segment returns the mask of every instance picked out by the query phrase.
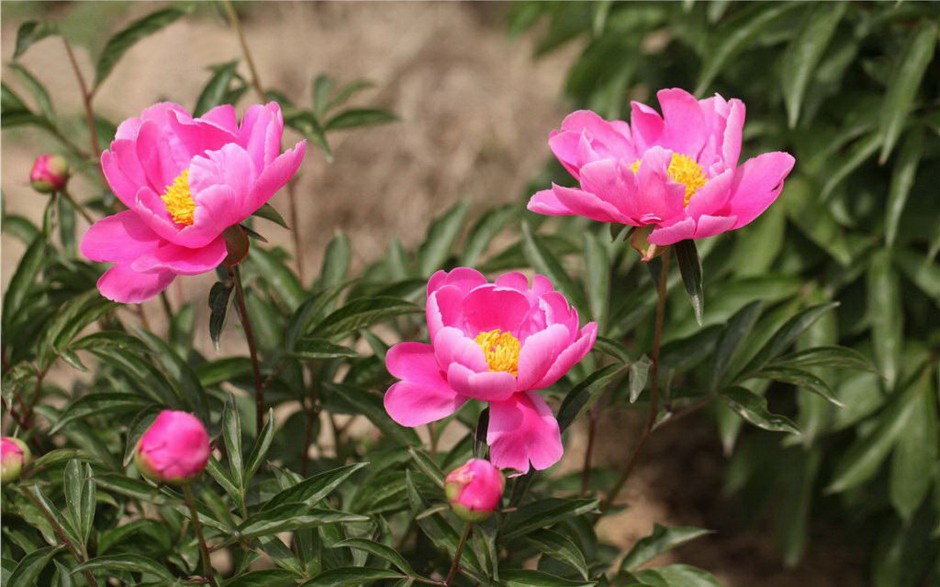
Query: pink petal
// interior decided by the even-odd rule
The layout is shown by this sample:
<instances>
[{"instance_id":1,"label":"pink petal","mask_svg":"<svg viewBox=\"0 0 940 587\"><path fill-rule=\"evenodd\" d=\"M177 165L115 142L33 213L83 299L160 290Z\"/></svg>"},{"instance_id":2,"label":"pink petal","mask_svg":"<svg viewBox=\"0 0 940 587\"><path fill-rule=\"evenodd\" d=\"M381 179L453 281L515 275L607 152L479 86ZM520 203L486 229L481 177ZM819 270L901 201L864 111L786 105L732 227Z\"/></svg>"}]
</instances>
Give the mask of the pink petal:
<instances>
[{"instance_id":1,"label":"pink petal","mask_svg":"<svg viewBox=\"0 0 940 587\"><path fill-rule=\"evenodd\" d=\"M444 381L442 372L434 353L432 345L414 342L402 342L389 349L386 355L386 367L390 374L399 379L419 383L440 385Z\"/></svg>"},{"instance_id":2,"label":"pink petal","mask_svg":"<svg viewBox=\"0 0 940 587\"><path fill-rule=\"evenodd\" d=\"M591 321L582 328L578 339L562 351L546 373L532 388L537 389L542 389L552 385L560 379L576 364L582 360L593 347L597 336L597 324Z\"/></svg>"},{"instance_id":3,"label":"pink petal","mask_svg":"<svg viewBox=\"0 0 940 587\"><path fill-rule=\"evenodd\" d=\"M511 272L499 276L494 282L498 287L513 289L521 293L526 294L529 292L529 279L523 274L519 272Z\"/></svg>"},{"instance_id":4,"label":"pink petal","mask_svg":"<svg viewBox=\"0 0 940 587\"><path fill-rule=\"evenodd\" d=\"M206 246L198 248L190 248L166 242L158 248L142 255L131 264L131 268L136 271L150 271L158 269L165 269L181 275L199 275L213 270L220 265L227 255L227 251L224 238L220 236Z\"/></svg>"},{"instance_id":5,"label":"pink petal","mask_svg":"<svg viewBox=\"0 0 940 587\"><path fill-rule=\"evenodd\" d=\"M545 329L526 338L520 352L518 366L518 389L523 390L533 390L536 383L542 379L564 349L570 344L571 335L567 327L560 324L552 324Z\"/></svg>"},{"instance_id":6,"label":"pink petal","mask_svg":"<svg viewBox=\"0 0 940 587\"><path fill-rule=\"evenodd\" d=\"M696 218L704 214L713 214L724 207L730 197L734 173L733 169L728 169L716 177L712 178L692 196L686 209L687 215Z\"/></svg>"},{"instance_id":7,"label":"pink petal","mask_svg":"<svg viewBox=\"0 0 940 587\"><path fill-rule=\"evenodd\" d=\"M273 101L265 105L253 105L247 111L243 119L239 134L239 144L246 149L258 169L262 169L273 161L279 155L283 128L283 118L279 105Z\"/></svg>"},{"instance_id":8,"label":"pink petal","mask_svg":"<svg viewBox=\"0 0 940 587\"><path fill-rule=\"evenodd\" d=\"M466 400L451 389L444 383L434 385L407 381L402 381L391 385L384 397L384 405L387 412L394 421L403 426L413 427L423 425L446 417L457 411Z\"/></svg>"},{"instance_id":9,"label":"pink petal","mask_svg":"<svg viewBox=\"0 0 940 587\"><path fill-rule=\"evenodd\" d=\"M197 119L202 122L210 124L237 136L239 131L237 118L234 107L228 104L223 104L213 108Z\"/></svg>"},{"instance_id":10,"label":"pink petal","mask_svg":"<svg viewBox=\"0 0 940 587\"><path fill-rule=\"evenodd\" d=\"M83 238L80 247L82 254L90 260L100 262L131 262L140 256L154 251L165 241L150 229L133 211L127 210L100 220L90 227Z\"/></svg>"},{"instance_id":11,"label":"pink petal","mask_svg":"<svg viewBox=\"0 0 940 587\"><path fill-rule=\"evenodd\" d=\"M701 239L713 236L733 229L737 219L735 216L725 217L702 215L697 220L695 232L693 238L696 239Z\"/></svg>"},{"instance_id":12,"label":"pink petal","mask_svg":"<svg viewBox=\"0 0 940 587\"><path fill-rule=\"evenodd\" d=\"M527 205L527 209L534 213L551 216L560 216L575 215L575 213L566 207L558 198L552 189L538 191L529 201Z\"/></svg>"},{"instance_id":13,"label":"pink petal","mask_svg":"<svg viewBox=\"0 0 940 587\"><path fill-rule=\"evenodd\" d=\"M640 154L653 146L659 144L665 126L662 118L656 110L644 104L635 101L631 103L631 122L633 133L633 139L636 145L637 150Z\"/></svg>"},{"instance_id":14,"label":"pink petal","mask_svg":"<svg viewBox=\"0 0 940 587\"><path fill-rule=\"evenodd\" d=\"M101 161L102 169L109 186L121 202L130 208L135 206L136 195L141 186L148 185L146 176L138 158L135 141L120 139L112 142L110 150L102 153Z\"/></svg>"},{"instance_id":15,"label":"pink petal","mask_svg":"<svg viewBox=\"0 0 940 587\"><path fill-rule=\"evenodd\" d=\"M649 242L658 246L665 246L673 244L680 241L694 238L696 224L694 219L689 216L668 226L656 226L647 238Z\"/></svg>"},{"instance_id":16,"label":"pink petal","mask_svg":"<svg viewBox=\"0 0 940 587\"><path fill-rule=\"evenodd\" d=\"M537 470L544 470L558 462L563 454L560 430L550 408L536 392L524 392L515 394L506 401L490 403L490 410L487 440L491 451L490 458L492 463L499 468L514 469L523 473L528 472L530 464Z\"/></svg>"},{"instance_id":17,"label":"pink petal","mask_svg":"<svg viewBox=\"0 0 940 587\"><path fill-rule=\"evenodd\" d=\"M722 157L724 162L727 167L732 169L736 167L740 156L742 142L743 128L746 116L746 109L744 104L741 100L735 99L729 100L729 110L722 142Z\"/></svg>"},{"instance_id":18,"label":"pink petal","mask_svg":"<svg viewBox=\"0 0 940 587\"><path fill-rule=\"evenodd\" d=\"M669 149L689 156L697 160L708 138L708 128L706 119L701 106L696 98L684 90L676 88L660 90L656 95L660 103L665 123L663 134L658 144Z\"/></svg>"},{"instance_id":19,"label":"pink petal","mask_svg":"<svg viewBox=\"0 0 940 587\"><path fill-rule=\"evenodd\" d=\"M179 113L173 113L168 118L168 128L175 136L190 157L204 154L208 151L212 151L220 149L226 144L237 140L236 129L227 128L215 122L216 119L225 126L235 119L234 108L230 105L223 105L215 108L204 117L195 119Z\"/></svg>"},{"instance_id":20,"label":"pink petal","mask_svg":"<svg viewBox=\"0 0 940 587\"><path fill-rule=\"evenodd\" d=\"M246 200L245 205L249 215L253 213L270 200L297 172L304 159L306 151L306 141L302 141L293 148L288 150L271 161L262 171L253 189Z\"/></svg>"},{"instance_id":21,"label":"pink petal","mask_svg":"<svg viewBox=\"0 0 940 587\"><path fill-rule=\"evenodd\" d=\"M157 194L162 194L189 164L191 157L185 149L168 131L166 122L162 124L146 119L141 126L136 141L136 153L149 185Z\"/></svg>"},{"instance_id":22,"label":"pink petal","mask_svg":"<svg viewBox=\"0 0 940 587\"><path fill-rule=\"evenodd\" d=\"M553 184L552 190L562 205L576 215L583 216L599 222L628 223L632 221L613 205L606 200L616 195L607 193L602 197L594 193L578 189L559 186Z\"/></svg>"},{"instance_id":23,"label":"pink petal","mask_svg":"<svg viewBox=\"0 0 940 587\"><path fill-rule=\"evenodd\" d=\"M432 338L432 343L439 368L445 370L452 364L456 363L464 366L475 372L488 372L488 365L482 348L472 339L465 335L464 331L451 327L444 327Z\"/></svg>"},{"instance_id":24,"label":"pink petal","mask_svg":"<svg viewBox=\"0 0 940 587\"><path fill-rule=\"evenodd\" d=\"M503 401L510 397L517 389L516 378L510 373L502 371L488 371L478 372L454 361L447 367L447 381L451 388L462 396L484 401Z\"/></svg>"},{"instance_id":25,"label":"pink petal","mask_svg":"<svg viewBox=\"0 0 940 587\"><path fill-rule=\"evenodd\" d=\"M726 216L737 216L734 228L739 228L749 223L766 210L774 201L783 189L783 182L793 168L795 160L790 154L783 152L772 152L747 160L736 172L731 197Z\"/></svg>"},{"instance_id":26,"label":"pink petal","mask_svg":"<svg viewBox=\"0 0 940 587\"><path fill-rule=\"evenodd\" d=\"M644 154L638 172L638 186L633 210L627 207L628 214L636 216L641 220L655 218L660 222L668 222L678 216L683 216L684 208L685 186L671 180L667 172L673 153L660 147L653 147Z\"/></svg>"},{"instance_id":27,"label":"pink petal","mask_svg":"<svg viewBox=\"0 0 940 587\"><path fill-rule=\"evenodd\" d=\"M527 297L519 292L514 290L499 288L493 285L485 285L476 288L467 294L463 302L463 313L469 333L474 335L480 332L497 329L518 333L518 330L530 307Z\"/></svg>"},{"instance_id":28,"label":"pink petal","mask_svg":"<svg viewBox=\"0 0 940 587\"><path fill-rule=\"evenodd\" d=\"M103 296L113 301L121 303L139 303L149 300L167 288L177 275L170 271L160 271L141 273L132 270L129 264L122 263L114 266L105 272L97 282L97 287Z\"/></svg>"},{"instance_id":29,"label":"pink petal","mask_svg":"<svg viewBox=\"0 0 940 587\"><path fill-rule=\"evenodd\" d=\"M463 328L463 322L462 305L465 294L460 291L457 286L444 286L429 295L426 306L426 318L428 326L429 338L433 341L440 330L446 326Z\"/></svg>"},{"instance_id":30,"label":"pink petal","mask_svg":"<svg viewBox=\"0 0 940 587\"><path fill-rule=\"evenodd\" d=\"M467 267L458 267L449 272L443 270L439 270L431 276L428 283L427 292L428 295L442 287L450 285L456 287L461 293L465 295L475 288L488 283L486 278L477 270Z\"/></svg>"}]
</instances>

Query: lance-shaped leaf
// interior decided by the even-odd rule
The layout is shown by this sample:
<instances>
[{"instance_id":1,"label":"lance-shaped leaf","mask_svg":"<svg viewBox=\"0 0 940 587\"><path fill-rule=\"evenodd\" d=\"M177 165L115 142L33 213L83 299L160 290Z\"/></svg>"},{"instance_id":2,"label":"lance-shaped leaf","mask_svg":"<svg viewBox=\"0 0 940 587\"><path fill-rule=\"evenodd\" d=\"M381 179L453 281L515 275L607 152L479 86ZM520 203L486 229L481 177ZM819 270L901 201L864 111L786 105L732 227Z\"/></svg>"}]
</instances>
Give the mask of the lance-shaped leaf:
<instances>
[{"instance_id":1,"label":"lance-shaped leaf","mask_svg":"<svg viewBox=\"0 0 940 587\"><path fill-rule=\"evenodd\" d=\"M176 8L166 8L152 13L132 23L127 27L110 38L107 42L97 62L93 91L99 87L112 71L116 64L130 48L142 39L158 31L172 23L186 13Z\"/></svg>"},{"instance_id":2,"label":"lance-shaped leaf","mask_svg":"<svg viewBox=\"0 0 940 587\"><path fill-rule=\"evenodd\" d=\"M701 264L696 245L694 240L679 241L674 246L677 262L686 292L692 304L696 320L701 327L703 323L704 297L702 283L703 278Z\"/></svg>"}]
</instances>

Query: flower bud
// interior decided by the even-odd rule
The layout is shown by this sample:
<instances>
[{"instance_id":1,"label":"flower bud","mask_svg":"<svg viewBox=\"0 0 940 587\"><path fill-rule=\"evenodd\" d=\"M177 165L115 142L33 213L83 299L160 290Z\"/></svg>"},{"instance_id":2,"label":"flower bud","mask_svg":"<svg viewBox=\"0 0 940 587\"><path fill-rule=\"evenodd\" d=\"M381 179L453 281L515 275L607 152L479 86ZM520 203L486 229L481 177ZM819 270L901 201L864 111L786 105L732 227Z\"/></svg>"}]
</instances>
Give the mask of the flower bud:
<instances>
[{"instance_id":1,"label":"flower bud","mask_svg":"<svg viewBox=\"0 0 940 587\"><path fill-rule=\"evenodd\" d=\"M17 438L7 437L0 438L0 483L5 484L15 481L19 478L23 468L31 458L31 452L25 443L21 440Z\"/></svg>"},{"instance_id":2,"label":"flower bud","mask_svg":"<svg viewBox=\"0 0 940 587\"><path fill-rule=\"evenodd\" d=\"M139 440L135 452L135 462L142 475L154 481L172 484L184 484L199 476L205 468L210 455L209 437L203 424L194 416L188 412L163 410Z\"/></svg>"},{"instance_id":3,"label":"flower bud","mask_svg":"<svg viewBox=\"0 0 940 587\"><path fill-rule=\"evenodd\" d=\"M59 155L42 154L36 159L30 174L30 178L31 186L38 192L46 194L55 192L61 190L65 187L69 177L69 163L65 158Z\"/></svg>"},{"instance_id":4,"label":"flower bud","mask_svg":"<svg viewBox=\"0 0 940 587\"><path fill-rule=\"evenodd\" d=\"M480 459L470 459L467 463L451 472L445 479L445 492L447 499L456 515L465 521L472 523L480 522L488 518L499 505L504 488L504 479L498 468L488 461Z\"/></svg>"}]
</instances>

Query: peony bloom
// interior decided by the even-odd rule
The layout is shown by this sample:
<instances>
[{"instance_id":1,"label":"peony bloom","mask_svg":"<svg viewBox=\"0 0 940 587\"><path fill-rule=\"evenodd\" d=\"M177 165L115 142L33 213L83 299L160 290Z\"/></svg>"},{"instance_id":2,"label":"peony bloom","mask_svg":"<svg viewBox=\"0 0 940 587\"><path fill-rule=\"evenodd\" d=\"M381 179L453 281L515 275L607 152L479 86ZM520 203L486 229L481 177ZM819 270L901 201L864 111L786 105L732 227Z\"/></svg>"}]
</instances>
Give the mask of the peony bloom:
<instances>
[{"instance_id":1,"label":"peony bloom","mask_svg":"<svg viewBox=\"0 0 940 587\"><path fill-rule=\"evenodd\" d=\"M279 105L272 103L250 107L239 125L232 106L222 105L195 119L184 108L172 103L159 103L144 110L140 117L126 120L118 128L115 140L102 155L102 169L114 193L129 209L94 223L81 242L82 254L94 261L115 263L98 281L98 288L106 298L125 303L145 302L166 288L177 275L196 275L214 270L227 256L223 231L246 220L275 194L296 172L305 154L304 141L280 155L283 121Z\"/></svg>"},{"instance_id":2,"label":"peony bloom","mask_svg":"<svg viewBox=\"0 0 940 587\"><path fill-rule=\"evenodd\" d=\"M491 284L476 269L458 268L449 272L437 271L428 282L426 314L431 344L403 342L390 349L385 359L389 373L401 380L390 387L383 400L388 414L401 425L415 427L450 416L469 399L489 402L488 442L494 466L526 472L531 464L536 469L547 469L561 458L563 451L558 424L546 402L535 392L556 382L591 350L597 336L597 324L589 323L580 329L578 313L544 276L536 275L531 286L527 278L519 273L504 274Z\"/></svg>"},{"instance_id":3,"label":"peony bloom","mask_svg":"<svg viewBox=\"0 0 940 587\"><path fill-rule=\"evenodd\" d=\"M10 437L3 437L0 440L0 483L5 484L15 481L19 478L23 468L31 458L31 452L25 443L21 439Z\"/></svg>"},{"instance_id":4,"label":"peony bloom","mask_svg":"<svg viewBox=\"0 0 940 587\"><path fill-rule=\"evenodd\" d=\"M210 454L209 437L201 421L190 413L179 411L163 410L139 440L135 452L135 463L142 474L153 481L174 484L185 483L200 475L206 467Z\"/></svg>"},{"instance_id":5,"label":"peony bloom","mask_svg":"<svg viewBox=\"0 0 940 587\"><path fill-rule=\"evenodd\" d=\"M68 161L64 157L57 155L43 154L36 159L30 173L30 183L34 190L40 193L47 194L53 193L61 190L65 187L68 181L70 167Z\"/></svg>"},{"instance_id":6,"label":"peony bloom","mask_svg":"<svg viewBox=\"0 0 940 587\"><path fill-rule=\"evenodd\" d=\"M471 459L446 476L444 488L447 499L456 515L465 521L475 523L485 520L497 509L504 490L504 479L498 468L488 461L480 459Z\"/></svg>"},{"instance_id":7,"label":"peony bloom","mask_svg":"<svg viewBox=\"0 0 940 587\"><path fill-rule=\"evenodd\" d=\"M738 99L727 101L719 96L701 100L680 89L667 89L657 93L663 116L648 106L633 102L630 125L622 121L609 122L590 111L575 111L563 121L561 129L550 134L549 145L556 157L580 183L580 189L557 186L536 193L527 205L530 211L551 216L580 215L594 220L649 228L648 242L662 247L687 239L700 239L742 227L755 219L778 197L795 159L785 152L764 153L738 166L745 115L745 105Z\"/></svg>"}]
</instances>

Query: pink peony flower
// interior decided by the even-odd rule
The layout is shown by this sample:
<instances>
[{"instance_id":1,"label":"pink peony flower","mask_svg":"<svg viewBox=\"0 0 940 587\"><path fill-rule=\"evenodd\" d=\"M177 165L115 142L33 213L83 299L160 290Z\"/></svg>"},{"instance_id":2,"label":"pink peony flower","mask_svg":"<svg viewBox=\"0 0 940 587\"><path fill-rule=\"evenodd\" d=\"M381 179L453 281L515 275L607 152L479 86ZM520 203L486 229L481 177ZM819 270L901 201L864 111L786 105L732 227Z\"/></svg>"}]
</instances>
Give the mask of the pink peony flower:
<instances>
[{"instance_id":1,"label":"pink peony flower","mask_svg":"<svg viewBox=\"0 0 940 587\"><path fill-rule=\"evenodd\" d=\"M578 215L599 221L652 228L647 241L662 247L687 239L700 239L742 227L755 219L778 197L795 159L785 152L764 153L738 166L745 115L745 105L738 99L727 101L720 96L698 100L682 89L667 89L657 93L664 116L644 104L633 102L631 124L621 121L608 122L591 111L575 111L563 121L561 130L550 133L549 145L556 157L580 183L580 189L557 186L536 193L527 205L530 211L551 216Z\"/></svg>"},{"instance_id":2,"label":"pink peony flower","mask_svg":"<svg viewBox=\"0 0 940 587\"><path fill-rule=\"evenodd\" d=\"M429 279L426 313L431 344L408 342L398 344L387 352L386 362L389 373L401 380L390 387L385 396L385 407L390 416L401 425L414 427L450 416L469 398L489 403L488 441L494 466L526 472L531 464L535 469L547 469L561 458L563 452L558 425L548 404L535 392L553 384L590 351L597 336L597 324L589 323L580 330L578 313L544 276L536 275L532 284L520 273L503 274L493 284L473 268L458 268L449 272L439 271Z\"/></svg>"},{"instance_id":3,"label":"pink peony flower","mask_svg":"<svg viewBox=\"0 0 940 587\"><path fill-rule=\"evenodd\" d=\"M3 437L0 440L0 483L5 484L15 481L19 478L23 468L29 461L31 457L31 452L25 443L21 439L10 437Z\"/></svg>"},{"instance_id":4,"label":"pink peony flower","mask_svg":"<svg viewBox=\"0 0 940 587\"><path fill-rule=\"evenodd\" d=\"M43 154L36 159L30 173L30 181L31 185L36 191L44 194L48 194L62 190L66 185L68 181L70 167L68 161L64 157L57 155Z\"/></svg>"},{"instance_id":5,"label":"pink peony flower","mask_svg":"<svg viewBox=\"0 0 940 587\"><path fill-rule=\"evenodd\" d=\"M135 452L135 462L142 474L153 481L174 484L185 483L200 475L206 467L210 454L209 437L201 421L190 413L179 411L163 410L139 440Z\"/></svg>"},{"instance_id":6,"label":"pink peony flower","mask_svg":"<svg viewBox=\"0 0 940 587\"><path fill-rule=\"evenodd\" d=\"M239 126L232 106L222 105L195 119L184 108L172 103L159 103L144 110L140 117L123 121L109 150L102 153L102 167L112 191L130 209L103 219L90 227L81 244L82 254L94 261L115 263L98 281L98 288L106 298L125 303L142 303L165 289L177 275L196 275L214 270L227 255L223 231L246 220L275 194L296 172L305 154L305 141L280 155L283 121L279 105L272 103L250 107Z\"/></svg>"},{"instance_id":7,"label":"pink peony flower","mask_svg":"<svg viewBox=\"0 0 940 587\"><path fill-rule=\"evenodd\" d=\"M446 476L444 489L447 499L456 515L465 521L475 523L485 520L497 509L504 490L504 479L498 468L488 461L480 459L471 459Z\"/></svg>"}]
</instances>

